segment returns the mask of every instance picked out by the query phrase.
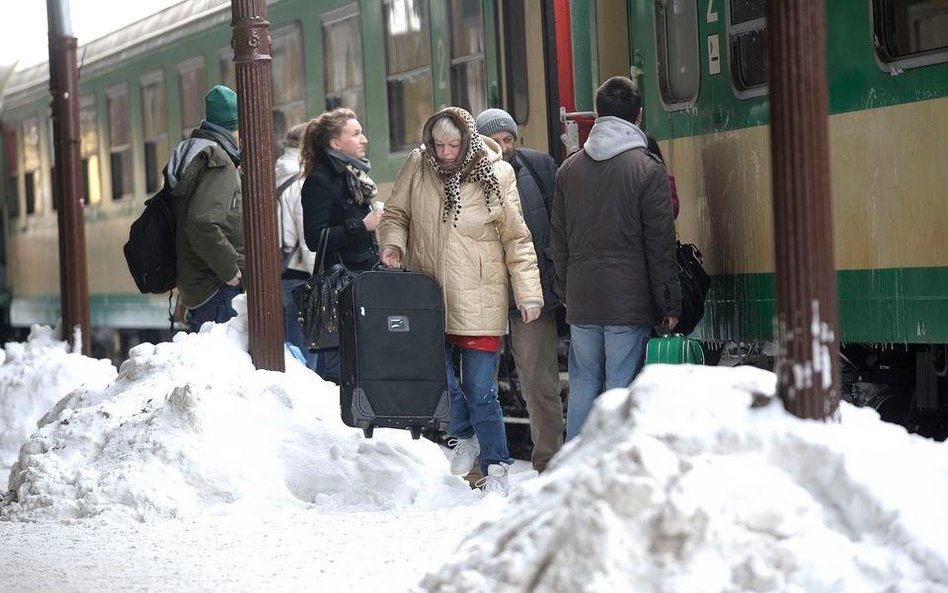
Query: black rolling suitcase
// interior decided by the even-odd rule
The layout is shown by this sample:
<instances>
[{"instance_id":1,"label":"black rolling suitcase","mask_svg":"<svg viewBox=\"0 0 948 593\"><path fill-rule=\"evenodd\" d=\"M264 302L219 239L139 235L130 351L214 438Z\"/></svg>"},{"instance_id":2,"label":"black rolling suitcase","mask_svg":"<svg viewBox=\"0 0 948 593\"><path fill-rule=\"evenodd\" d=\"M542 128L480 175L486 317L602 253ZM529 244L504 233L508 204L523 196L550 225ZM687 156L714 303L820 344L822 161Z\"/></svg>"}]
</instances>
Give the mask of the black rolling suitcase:
<instances>
[{"instance_id":1,"label":"black rolling suitcase","mask_svg":"<svg viewBox=\"0 0 948 593\"><path fill-rule=\"evenodd\" d=\"M424 429L447 430L449 421L449 399L444 358L444 312L440 288L430 276L401 270L375 270L359 274L339 295L340 334L340 395L342 419L346 425L362 428L366 437L371 438L374 427L410 429L413 438L418 438Z\"/></svg>"}]
</instances>

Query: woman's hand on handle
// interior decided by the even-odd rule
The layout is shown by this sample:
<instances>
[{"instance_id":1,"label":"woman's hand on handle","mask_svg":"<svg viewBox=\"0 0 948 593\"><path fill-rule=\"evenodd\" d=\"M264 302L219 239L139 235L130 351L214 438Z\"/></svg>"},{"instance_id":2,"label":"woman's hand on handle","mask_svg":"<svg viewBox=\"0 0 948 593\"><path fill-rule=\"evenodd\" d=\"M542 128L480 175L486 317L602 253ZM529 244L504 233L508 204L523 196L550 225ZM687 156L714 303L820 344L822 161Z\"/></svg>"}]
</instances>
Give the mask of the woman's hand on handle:
<instances>
[{"instance_id":1,"label":"woman's hand on handle","mask_svg":"<svg viewBox=\"0 0 948 593\"><path fill-rule=\"evenodd\" d=\"M401 263L402 255L399 248L392 246L386 246L381 249L380 258L381 262L385 267L394 268L398 268L402 267Z\"/></svg>"}]
</instances>

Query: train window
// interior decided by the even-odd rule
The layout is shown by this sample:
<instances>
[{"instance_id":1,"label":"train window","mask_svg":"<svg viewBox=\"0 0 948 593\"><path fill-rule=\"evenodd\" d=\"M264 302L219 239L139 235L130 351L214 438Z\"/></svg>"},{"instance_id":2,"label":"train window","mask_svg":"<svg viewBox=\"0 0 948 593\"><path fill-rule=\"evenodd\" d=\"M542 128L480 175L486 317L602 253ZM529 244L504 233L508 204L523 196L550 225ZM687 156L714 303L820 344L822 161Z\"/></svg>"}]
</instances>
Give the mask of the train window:
<instances>
[{"instance_id":1,"label":"train window","mask_svg":"<svg viewBox=\"0 0 948 593\"><path fill-rule=\"evenodd\" d=\"M948 49L948 3L944 0L911 0L907 1L883 0L873 0L873 14L874 40L881 59L885 62L903 61L903 65L911 67L946 61L944 50ZM936 52L940 52L941 56L931 56Z\"/></svg>"},{"instance_id":2,"label":"train window","mask_svg":"<svg viewBox=\"0 0 948 593\"><path fill-rule=\"evenodd\" d=\"M162 71L157 71L146 75L141 78L141 93L146 186L146 191L150 194L155 192L163 185L162 171L169 157L169 147L166 96L164 78Z\"/></svg>"},{"instance_id":3,"label":"train window","mask_svg":"<svg viewBox=\"0 0 948 593\"><path fill-rule=\"evenodd\" d=\"M86 204L97 204L101 202L101 183L99 171L97 120L95 95L81 97L79 114L80 120L80 150L83 187L83 199Z\"/></svg>"},{"instance_id":4,"label":"train window","mask_svg":"<svg viewBox=\"0 0 948 593\"><path fill-rule=\"evenodd\" d=\"M506 83L505 87L506 103L510 113L519 124L527 123L529 116L529 101L528 84L524 84L524 76L527 71L526 30L523 0L506 0L503 5L503 18L505 75Z\"/></svg>"},{"instance_id":5,"label":"train window","mask_svg":"<svg viewBox=\"0 0 948 593\"><path fill-rule=\"evenodd\" d=\"M197 57L178 64L178 73L181 121L181 137L185 138L190 136L191 131L199 126L203 117L204 107L203 98L206 93L205 61L203 57Z\"/></svg>"},{"instance_id":6,"label":"train window","mask_svg":"<svg viewBox=\"0 0 948 593\"><path fill-rule=\"evenodd\" d=\"M232 47L227 47L220 50L219 55L220 79L221 83L231 89L236 90L236 71L234 59L235 55Z\"/></svg>"},{"instance_id":7,"label":"train window","mask_svg":"<svg viewBox=\"0 0 948 593\"><path fill-rule=\"evenodd\" d=\"M26 214L31 215L36 214L42 194L41 158L39 124L37 119L30 119L23 122L22 128L23 148L23 165L25 181L24 205Z\"/></svg>"},{"instance_id":8,"label":"train window","mask_svg":"<svg viewBox=\"0 0 948 593\"><path fill-rule=\"evenodd\" d=\"M390 144L393 151L406 150L418 144L422 127L432 108L433 102L430 43L427 4L426 0L386 0L384 8L387 83L390 135Z\"/></svg>"},{"instance_id":9,"label":"train window","mask_svg":"<svg viewBox=\"0 0 948 593\"><path fill-rule=\"evenodd\" d=\"M326 110L330 110L340 107L352 109L360 118L365 119L363 83L364 79L361 32L357 5L353 4L340 10L328 13L323 18L323 32L325 59Z\"/></svg>"},{"instance_id":10,"label":"train window","mask_svg":"<svg viewBox=\"0 0 948 593\"><path fill-rule=\"evenodd\" d=\"M271 55L271 83L273 118L273 130L274 138L281 142L287 128L305 120L304 90L303 85L304 78L302 43L299 23L275 30L272 34ZM279 146L279 142L274 142L274 151Z\"/></svg>"},{"instance_id":11,"label":"train window","mask_svg":"<svg viewBox=\"0 0 948 593\"><path fill-rule=\"evenodd\" d=\"M452 0L450 6L451 34L451 95L453 104L464 108L476 116L487 107L487 80L484 50L484 29L481 0Z\"/></svg>"},{"instance_id":12,"label":"train window","mask_svg":"<svg viewBox=\"0 0 948 593\"><path fill-rule=\"evenodd\" d=\"M133 190L132 179L132 152L128 92L127 85L123 84L106 90L109 133L109 142L112 194L112 200L119 200L131 194Z\"/></svg>"},{"instance_id":13,"label":"train window","mask_svg":"<svg viewBox=\"0 0 948 593\"><path fill-rule=\"evenodd\" d=\"M18 161L19 157L17 143L17 130L15 124L4 122L2 128L4 147L4 152L6 160L6 168L8 176L6 180L5 195L7 207L7 213L11 219L19 216L19 202L17 188L19 166Z\"/></svg>"},{"instance_id":14,"label":"train window","mask_svg":"<svg viewBox=\"0 0 948 593\"><path fill-rule=\"evenodd\" d=\"M732 80L738 91L758 91L749 94L756 95L764 93L769 79L768 35L766 19L766 0L729 0L729 24L728 31L730 43L730 63Z\"/></svg>"},{"instance_id":15,"label":"train window","mask_svg":"<svg viewBox=\"0 0 948 593\"><path fill-rule=\"evenodd\" d=\"M663 100L668 105L683 105L694 100L699 90L700 74L699 41L697 25L698 19L698 9L696 0L656 0L656 12L657 61L659 84Z\"/></svg>"}]
</instances>

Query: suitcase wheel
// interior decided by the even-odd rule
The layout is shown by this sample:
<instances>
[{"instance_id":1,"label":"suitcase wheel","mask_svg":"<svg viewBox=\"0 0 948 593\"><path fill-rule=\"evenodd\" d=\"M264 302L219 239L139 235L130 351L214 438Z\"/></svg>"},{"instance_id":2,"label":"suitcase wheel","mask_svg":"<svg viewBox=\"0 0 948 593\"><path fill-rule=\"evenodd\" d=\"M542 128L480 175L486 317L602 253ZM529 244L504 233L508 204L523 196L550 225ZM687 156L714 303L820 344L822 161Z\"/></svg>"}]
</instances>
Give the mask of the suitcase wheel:
<instances>
[{"instance_id":1,"label":"suitcase wheel","mask_svg":"<svg viewBox=\"0 0 948 593\"><path fill-rule=\"evenodd\" d=\"M412 439L417 440L421 437L422 431L422 427L418 426L411 426L410 429Z\"/></svg>"},{"instance_id":2,"label":"suitcase wheel","mask_svg":"<svg viewBox=\"0 0 948 593\"><path fill-rule=\"evenodd\" d=\"M364 437L368 439L372 438L373 434L374 426L372 425L368 425L368 426L363 428Z\"/></svg>"}]
</instances>

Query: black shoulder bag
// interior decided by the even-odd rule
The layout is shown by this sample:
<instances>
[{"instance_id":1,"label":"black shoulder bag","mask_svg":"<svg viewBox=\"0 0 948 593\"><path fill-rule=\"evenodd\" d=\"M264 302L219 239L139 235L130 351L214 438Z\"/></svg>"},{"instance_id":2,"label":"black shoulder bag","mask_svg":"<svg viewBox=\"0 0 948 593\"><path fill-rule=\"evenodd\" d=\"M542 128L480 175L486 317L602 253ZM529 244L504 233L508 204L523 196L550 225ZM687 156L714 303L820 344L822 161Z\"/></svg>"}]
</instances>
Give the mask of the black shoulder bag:
<instances>
[{"instance_id":1,"label":"black shoulder bag","mask_svg":"<svg viewBox=\"0 0 948 593\"><path fill-rule=\"evenodd\" d=\"M320 256L317 268L308 281L294 289L292 295L298 314L298 319L309 351L314 352L339 347L338 301L339 293L351 282L355 275L349 271L339 258L337 263L326 269L324 265L328 246L329 227L321 232L319 250Z\"/></svg>"},{"instance_id":2,"label":"black shoulder bag","mask_svg":"<svg viewBox=\"0 0 948 593\"><path fill-rule=\"evenodd\" d=\"M710 279L702 264L702 255L700 251L695 245L678 242L676 252L676 257L679 269L679 279L681 287L681 302L682 312L674 331L688 336L694 330L704 315L706 297L710 288Z\"/></svg>"}]
</instances>

